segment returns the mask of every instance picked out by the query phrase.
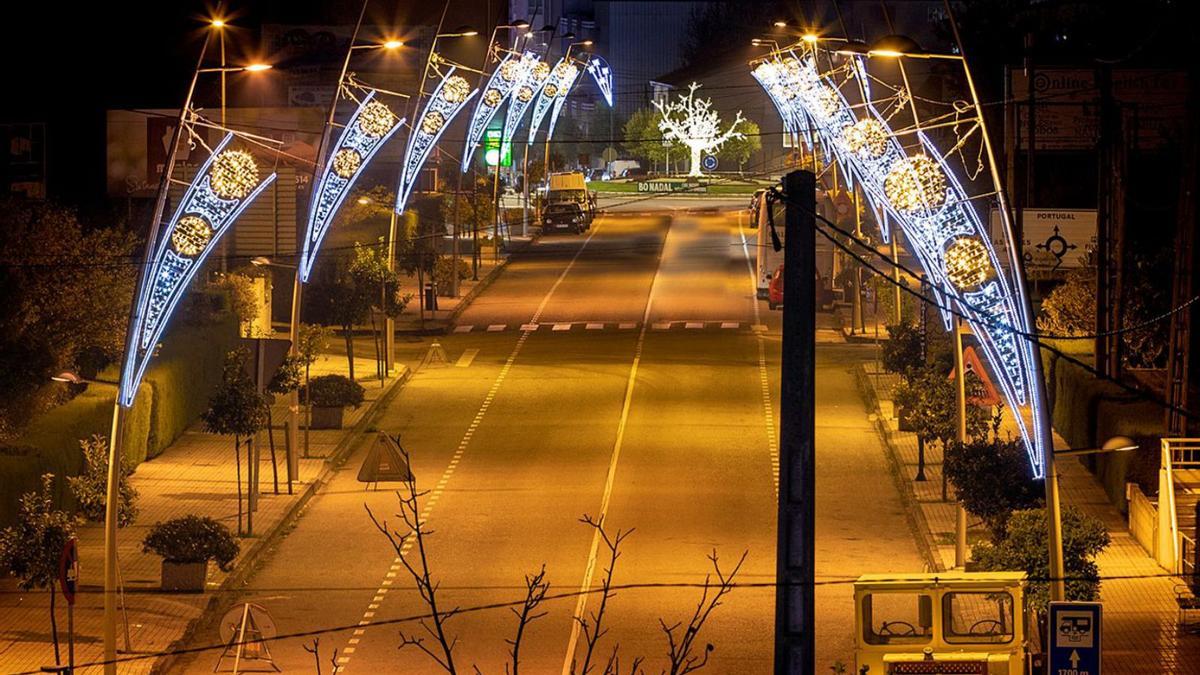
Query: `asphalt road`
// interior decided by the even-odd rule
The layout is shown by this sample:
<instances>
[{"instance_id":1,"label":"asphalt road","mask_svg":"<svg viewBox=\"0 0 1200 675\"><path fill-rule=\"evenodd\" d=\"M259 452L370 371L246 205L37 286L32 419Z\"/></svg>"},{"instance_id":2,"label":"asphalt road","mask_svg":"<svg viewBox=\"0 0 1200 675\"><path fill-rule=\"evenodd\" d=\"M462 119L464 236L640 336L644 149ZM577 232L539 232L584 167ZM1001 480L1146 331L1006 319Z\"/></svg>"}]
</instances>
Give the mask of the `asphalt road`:
<instances>
[{"instance_id":1,"label":"asphalt road","mask_svg":"<svg viewBox=\"0 0 1200 675\"><path fill-rule=\"evenodd\" d=\"M649 671L666 666L667 641L659 624L687 623L701 596L714 551L726 572L745 554L737 580L751 585L728 594L705 625L696 650L712 644L708 672L769 673L772 648L778 409L779 315L754 298L744 211L715 212L709 204L606 216L587 235L546 237L515 261L460 319L456 331L440 339L452 365L418 371L384 413L378 427L401 435L421 490L420 509L430 531L425 550L442 609L459 609L446 628L458 640L453 656L460 671L504 672L517 618L505 605L522 599L524 577L545 567L550 597L521 642L521 668L530 673L564 673L585 656L588 639L576 618L592 621L601 597L594 592L609 564L606 546L580 517L603 518L607 533L631 532L621 545L612 582L621 587L607 604L594 658L604 664L616 648L626 669L634 657L646 657ZM440 672L418 646L400 648L400 630L438 648L412 618L427 612L395 552L366 516L365 505L401 533L396 496L387 490L367 491L355 478L365 452L361 447L258 569L242 598L266 606L282 634L333 629L319 639L326 673L335 647L344 672L417 673ZM922 566L848 368L855 359L870 358L866 347L844 344L823 315L818 334L818 582L818 619L819 671L839 660L852 664L853 613L848 582L862 572L919 571ZM310 638L272 642L272 656L284 672L314 672ZM210 651L189 661L187 672L210 672L217 656Z\"/></svg>"}]
</instances>

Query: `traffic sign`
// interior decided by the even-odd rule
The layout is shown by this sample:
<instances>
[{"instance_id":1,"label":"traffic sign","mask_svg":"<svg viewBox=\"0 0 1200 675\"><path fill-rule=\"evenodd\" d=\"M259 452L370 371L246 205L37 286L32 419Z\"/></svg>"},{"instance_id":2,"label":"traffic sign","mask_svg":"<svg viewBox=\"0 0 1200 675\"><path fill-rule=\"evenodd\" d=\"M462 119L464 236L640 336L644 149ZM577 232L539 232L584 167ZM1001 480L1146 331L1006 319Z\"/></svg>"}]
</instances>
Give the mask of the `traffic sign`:
<instances>
[{"instance_id":1,"label":"traffic sign","mask_svg":"<svg viewBox=\"0 0 1200 675\"><path fill-rule=\"evenodd\" d=\"M77 545L77 539L71 536L64 545L60 554L58 578L61 590L68 604L73 606L75 602L79 571Z\"/></svg>"},{"instance_id":2,"label":"traffic sign","mask_svg":"<svg viewBox=\"0 0 1200 675\"><path fill-rule=\"evenodd\" d=\"M1099 675L1101 671L1101 643L1102 607L1100 603L1090 602L1051 602L1049 609L1050 642L1048 675Z\"/></svg>"},{"instance_id":3,"label":"traffic sign","mask_svg":"<svg viewBox=\"0 0 1200 675\"><path fill-rule=\"evenodd\" d=\"M702 159L702 168L708 171L714 171L718 166L718 158L714 155L705 155Z\"/></svg>"}]
</instances>

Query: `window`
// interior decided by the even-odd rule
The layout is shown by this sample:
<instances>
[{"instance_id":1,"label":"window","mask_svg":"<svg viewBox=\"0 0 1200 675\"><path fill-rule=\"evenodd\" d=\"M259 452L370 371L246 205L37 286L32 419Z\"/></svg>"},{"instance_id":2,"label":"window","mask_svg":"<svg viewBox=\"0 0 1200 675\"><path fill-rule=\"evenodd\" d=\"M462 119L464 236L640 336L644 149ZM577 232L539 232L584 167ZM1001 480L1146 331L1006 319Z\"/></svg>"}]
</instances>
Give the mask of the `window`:
<instances>
[{"instance_id":1,"label":"window","mask_svg":"<svg viewBox=\"0 0 1200 675\"><path fill-rule=\"evenodd\" d=\"M872 593L863 598L863 615L864 637L867 644L921 644L929 642L932 636L932 598L920 592L904 592Z\"/></svg>"},{"instance_id":2,"label":"window","mask_svg":"<svg viewBox=\"0 0 1200 675\"><path fill-rule=\"evenodd\" d=\"M1014 637L1013 597L1007 592L950 592L943 597L944 630L946 643L1009 643Z\"/></svg>"}]
</instances>

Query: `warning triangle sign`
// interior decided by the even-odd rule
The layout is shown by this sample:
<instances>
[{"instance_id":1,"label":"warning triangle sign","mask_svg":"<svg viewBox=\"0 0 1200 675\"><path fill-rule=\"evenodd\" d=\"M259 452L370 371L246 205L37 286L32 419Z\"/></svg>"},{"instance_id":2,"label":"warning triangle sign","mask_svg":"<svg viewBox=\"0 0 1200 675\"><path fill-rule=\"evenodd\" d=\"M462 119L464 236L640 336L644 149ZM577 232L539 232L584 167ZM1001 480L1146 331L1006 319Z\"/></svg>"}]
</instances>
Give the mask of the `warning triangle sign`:
<instances>
[{"instance_id":1,"label":"warning triangle sign","mask_svg":"<svg viewBox=\"0 0 1200 675\"><path fill-rule=\"evenodd\" d=\"M369 483L385 481L405 481L411 478L409 467L403 452L395 439L383 432L379 432L360 468L357 478L359 482Z\"/></svg>"},{"instance_id":2,"label":"warning triangle sign","mask_svg":"<svg viewBox=\"0 0 1200 675\"><path fill-rule=\"evenodd\" d=\"M968 346L963 351L963 357L964 369L978 377L982 384L983 392L982 396L969 398L969 402L973 405L980 406L994 406L1000 403L1001 399L987 371L973 346ZM952 380L957 376L953 368L948 378Z\"/></svg>"}]
</instances>

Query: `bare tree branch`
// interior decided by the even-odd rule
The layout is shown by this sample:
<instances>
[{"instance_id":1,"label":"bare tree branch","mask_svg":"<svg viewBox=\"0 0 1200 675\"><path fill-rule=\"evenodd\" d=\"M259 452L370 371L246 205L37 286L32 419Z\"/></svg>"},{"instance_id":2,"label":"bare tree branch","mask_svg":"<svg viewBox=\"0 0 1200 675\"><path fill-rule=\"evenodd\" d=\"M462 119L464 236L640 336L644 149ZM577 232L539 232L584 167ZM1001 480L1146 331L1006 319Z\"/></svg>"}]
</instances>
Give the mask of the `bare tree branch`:
<instances>
[{"instance_id":1,"label":"bare tree branch","mask_svg":"<svg viewBox=\"0 0 1200 675\"><path fill-rule=\"evenodd\" d=\"M544 564L536 575L526 575L525 580L527 590L521 609L510 608L519 620L514 639L505 641L510 645L511 669L506 665L506 673L513 675L518 675L520 647L525 630L533 621L546 616L547 612L537 612L538 608L543 601L550 587L549 583L545 581L546 568Z\"/></svg>"},{"instance_id":2,"label":"bare tree branch","mask_svg":"<svg viewBox=\"0 0 1200 675\"><path fill-rule=\"evenodd\" d=\"M449 639L446 632L446 623L460 610L456 608L446 611L439 610L437 594L440 584L434 582L429 568L425 537L434 533L425 529L420 515L419 500L426 493L417 491L415 474L410 470L402 491L396 492L401 511L397 515L408 528L408 533L401 533L390 528L386 520L379 520L367 505L363 505L373 524L388 540L400 561L412 579L421 599L429 609L429 622L421 621L420 625L437 644L437 649L426 646L424 638L406 634L401 631L399 649L411 646L420 650L444 670L453 675L457 673L452 653L457 643L457 637ZM405 550L411 543L416 544L417 562L411 561ZM411 467L408 452L402 448L396 436L395 440L406 463Z\"/></svg>"},{"instance_id":3,"label":"bare tree branch","mask_svg":"<svg viewBox=\"0 0 1200 675\"><path fill-rule=\"evenodd\" d=\"M592 662L595 652L596 644L608 631L602 626L608 602L615 594L612 590L612 581L616 563L620 555L620 545L634 530L623 531L618 529L615 535L610 535L603 526L603 519L597 520L585 514L580 521L595 529L609 552L609 561L601 581L600 604L596 611L591 613L591 618L575 617L580 626L584 638L585 652L582 664L579 671L579 675L587 675L594 666Z\"/></svg>"},{"instance_id":4,"label":"bare tree branch","mask_svg":"<svg viewBox=\"0 0 1200 675\"><path fill-rule=\"evenodd\" d=\"M683 675L699 670L707 665L709 657L714 648L711 643L705 644L702 654L695 654L696 641L703 627L715 609L722 604L722 599L734 588L734 581L749 552L744 552L732 570L727 574L721 569L715 549L708 557L713 567L713 573L706 576L701 597L689 621L681 634L676 634L682 624L678 623L669 626L660 619L660 626L666 636L668 644L669 671L670 675ZM713 584L713 574L717 580Z\"/></svg>"}]
</instances>

